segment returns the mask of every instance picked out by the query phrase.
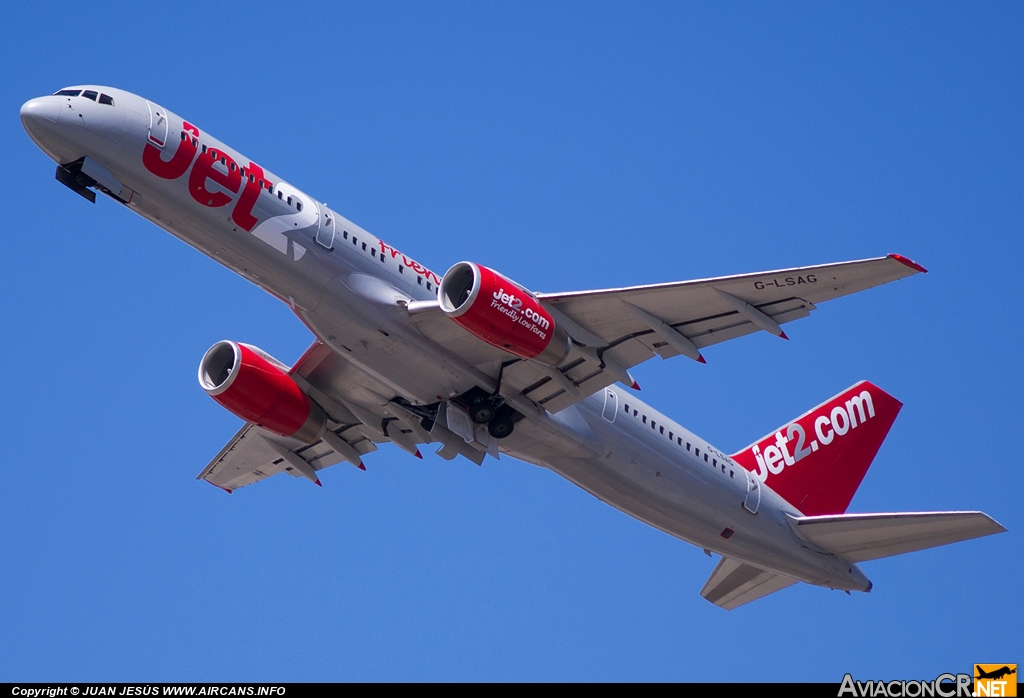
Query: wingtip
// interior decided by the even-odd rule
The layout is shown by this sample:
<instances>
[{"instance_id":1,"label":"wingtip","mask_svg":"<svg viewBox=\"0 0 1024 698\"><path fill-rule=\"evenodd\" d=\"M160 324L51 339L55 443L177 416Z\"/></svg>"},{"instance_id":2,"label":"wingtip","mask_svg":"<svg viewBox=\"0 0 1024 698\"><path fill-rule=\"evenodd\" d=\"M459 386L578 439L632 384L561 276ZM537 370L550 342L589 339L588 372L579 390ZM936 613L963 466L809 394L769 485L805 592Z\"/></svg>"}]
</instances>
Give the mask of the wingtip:
<instances>
[{"instance_id":1,"label":"wingtip","mask_svg":"<svg viewBox=\"0 0 1024 698\"><path fill-rule=\"evenodd\" d=\"M424 458L423 457L418 447L414 455L418 458L422 460Z\"/></svg>"},{"instance_id":2,"label":"wingtip","mask_svg":"<svg viewBox=\"0 0 1024 698\"><path fill-rule=\"evenodd\" d=\"M698 354L697 362L703 364L707 364L707 362L705 358L704 358L702 354Z\"/></svg>"},{"instance_id":3,"label":"wingtip","mask_svg":"<svg viewBox=\"0 0 1024 698\"><path fill-rule=\"evenodd\" d=\"M366 472L366 468L364 464L360 461L357 465L356 467L361 470Z\"/></svg>"},{"instance_id":4,"label":"wingtip","mask_svg":"<svg viewBox=\"0 0 1024 698\"><path fill-rule=\"evenodd\" d=\"M780 332L779 336L783 339L788 341L790 339L786 333L782 330L780 330Z\"/></svg>"},{"instance_id":5,"label":"wingtip","mask_svg":"<svg viewBox=\"0 0 1024 698\"><path fill-rule=\"evenodd\" d=\"M320 487L322 487L322 483L321 482L319 479L316 479L315 482L316 485Z\"/></svg>"},{"instance_id":6,"label":"wingtip","mask_svg":"<svg viewBox=\"0 0 1024 698\"><path fill-rule=\"evenodd\" d=\"M634 380L632 387L632 389L639 391L642 389L636 380Z\"/></svg>"},{"instance_id":7,"label":"wingtip","mask_svg":"<svg viewBox=\"0 0 1024 698\"><path fill-rule=\"evenodd\" d=\"M892 253L887 256L914 270L921 273L928 273L928 270L919 264L902 255Z\"/></svg>"}]
</instances>

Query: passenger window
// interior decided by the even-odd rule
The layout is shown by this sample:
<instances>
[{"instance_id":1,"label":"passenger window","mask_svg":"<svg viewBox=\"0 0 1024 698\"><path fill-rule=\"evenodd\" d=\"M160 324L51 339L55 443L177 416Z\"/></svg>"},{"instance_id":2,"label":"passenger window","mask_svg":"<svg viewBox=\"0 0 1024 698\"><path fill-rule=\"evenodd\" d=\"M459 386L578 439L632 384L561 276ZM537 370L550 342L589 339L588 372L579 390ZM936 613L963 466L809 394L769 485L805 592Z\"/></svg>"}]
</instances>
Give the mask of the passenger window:
<instances>
[{"instance_id":1,"label":"passenger window","mask_svg":"<svg viewBox=\"0 0 1024 698\"><path fill-rule=\"evenodd\" d=\"M364 241L364 243L362 243L362 250L365 251L367 250L367 245Z\"/></svg>"},{"instance_id":2,"label":"passenger window","mask_svg":"<svg viewBox=\"0 0 1024 698\"><path fill-rule=\"evenodd\" d=\"M202 147L202 153L205 154L206 154L208 149L206 144L203 144Z\"/></svg>"},{"instance_id":3,"label":"passenger window","mask_svg":"<svg viewBox=\"0 0 1024 698\"><path fill-rule=\"evenodd\" d=\"M624 404L625 412L628 414L630 410L628 406L628 404L626 404L625 406Z\"/></svg>"},{"instance_id":4,"label":"passenger window","mask_svg":"<svg viewBox=\"0 0 1024 698\"><path fill-rule=\"evenodd\" d=\"M348 238L348 234L347 230L343 230L343 238L347 240Z\"/></svg>"},{"instance_id":5,"label":"passenger window","mask_svg":"<svg viewBox=\"0 0 1024 698\"><path fill-rule=\"evenodd\" d=\"M681 437L677 437L677 442L679 446L682 446L682 441Z\"/></svg>"},{"instance_id":6,"label":"passenger window","mask_svg":"<svg viewBox=\"0 0 1024 698\"><path fill-rule=\"evenodd\" d=\"M180 138L181 141L185 141L187 136L185 131L181 131Z\"/></svg>"},{"instance_id":7,"label":"passenger window","mask_svg":"<svg viewBox=\"0 0 1024 698\"><path fill-rule=\"evenodd\" d=\"M689 451L691 450L691 445L688 441L686 444L686 450Z\"/></svg>"},{"instance_id":8,"label":"passenger window","mask_svg":"<svg viewBox=\"0 0 1024 698\"><path fill-rule=\"evenodd\" d=\"M663 435L665 431L663 425L659 430L661 435Z\"/></svg>"},{"instance_id":9,"label":"passenger window","mask_svg":"<svg viewBox=\"0 0 1024 698\"><path fill-rule=\"evenodd\" d=\"M717 459L712 459L713 466L716 467L717 467Z\"/></svg>"},{"instance_id":10,"label":"passenger window","mask_svg":"<svg viewBox=\"0 0 1024 698\"><path fill-rule=\"evenodd\" d=\"M87 90L83 92L82 96L93 101L96 101L98 95L97 91Z\"/></svg>"},{"instance_id":11,"label":"passenger window","mask_svg":"<svg viewBox=\"0 0 1024 698\"><path fill-rule=\"evenodd\" d=\"M652 429L656 429L656 424L652 418L651 426L652 424Z\"/></svg>"},{"instance_id":12,"label":"passenger window","mask_svg":"<svg viewBox=\"0 0 1024 698\"><path fill-rule=\"evenodd\" d=\"M226 158L225 156L221 155L220 160L221 164L226 166L227 165Z\"/></svg>"},{"instance_id":13,"label":"passenger window","mask_svg":"<svg viewBox=\"0 0 1024 698\"><path fill-rule=\"evenodd\" d=\"M297 210L301 212L302 210L302 202L297 200L296 202L296 206Z\"/></svg>"},{"instance_id":14,"label":"passenger window","mask_svg":"<svg viewBox=\"0 0 1024 698\"><path fill-rule=\"evenodd\" d=\"M423 282L422 277L418 276L417 277L417 283L421 286Z\"/></svg>"},{"instance_id":15,"label":"passenger window","mask_svg":"<svg viewBox=\"0 0 1024 698\"><path fill-rule=\"evenodd\" d=\"M642 419L643 424L647 424L647 418L645 414L644 416L643 414Z\"/></svg>"},{"instance_id":16,"label":"passenger window","mask_svg":"<svg viewBox=\"0 0 1024 698\"><path fill-rule=\"evenodd\" d=\"M695 455L699 458L700 456L700 452L699 448L695 447L694 450Z\"/></svg>"},{"instance_id":17,"label":"passenger window","mask_svg":"<svg viewBox=\"0 0 1024 698\"><path fill-rule=\"evenodd\" d=\"M113 106L114 103L112 98L105 94L101 94L99 98L99 103L101 104Z\"/></svg>"},{"instance_id":18,"label":"passenger window","mask_svg":"<svg viewBox=\"0 0 1024 698\"><path fill-rule=\"evenodd\" d=\"M278 196L279 200L283 200L283 193L279 188L277 192L277 198Z\"/></svg>"},{"instance_id":19,"label":"passenger window","mask_svg":"<svg viewBox=\"0 0 1024 698\"><path fill-rule=\"evenodd\" d=\"M358 245L358 241L356 236L354 235L353 234L352 240L354 245Z\"/></svg>"},{"instance_id":20,"label":"passenger window","mask_svg":"<svg viewBox=\"0 0 1024 698\"><path fill-rule=\"evenodd\" d=\"M672 433L670 430L669 435L669 439L670 441L674 439L673 431Z\"/></svg>"},{"instance_id":21,"label":"passenger window","mask_svg":"<svg viewBox=\"0 0 1024 698\"><path fill-rule=\"evenodd\" d=\"M398 268L399 270L399 274L404 273L404 267L401 265L400 264Z\"/></svg>"},{"instance_id":22,"label":"passenger window","mask_svg":"<svg viewBox=\"0 0 1024 698\"><path fill-rule=\"evenodd\" d=\"M735 478L734 471L730 470L729 472L730 478Z\"/></svg>"},{"instance_id":23,"label":"passenger window","mask_svg":"<svg viewBox=\"0 0 1024 698\"><path fill-rule=\"evenodd\" d=\"M293 198L292 196L288 196L287 199L287 203L290 207L291 206L293 202Z\"/></svg>"},{"instance_id":24,"label":"passenger window","mask_svg":"<svg viewBox=\"0 0 1024 698\"><path fill-rule=\"evenodd\" d=\"M431 282L428 281L426 284L427 290L432 290L432 286Z\"/></svg>"},{"instance_id":25,"label":"passenger window","mask_svg":"<svg viewBox=\"0 0 1024 698\"><path fill-rule=\"evenodd\" d=\"M193 148L197 147L198 146L198 142L196 138L192 136L191 140Z\"/></svg>"},{"instance_id":26,"label":"passenger window","mask_svg":"<svg viewBox=\"0 0 1024 698\"><path fill-rule=\"evenodd\" d=\"M704 457L705 462L708 462L709 460L708 454L706 453L705 452Z\"/></svg>"},{"instance_id":27,"label":"passenger window","mask_svg":"<svg viewBox=\"0 0 1024 698\"><path fill-rule=\"evenodd\" d=\"M233 173L237 168L237 167L236 163L232 162L231 164L230 162L230 169Z\"/></svg>"},{"instance_id":28,"label":"passenger window","mask_svg":"<svg viewBox=\"0 0 1024 698\"><path fill-rule=\"evenodd\" d=\"M633 412L633 416L634 418L638 416L638 410L634 409Z\"/></svg>"}]
</instances>

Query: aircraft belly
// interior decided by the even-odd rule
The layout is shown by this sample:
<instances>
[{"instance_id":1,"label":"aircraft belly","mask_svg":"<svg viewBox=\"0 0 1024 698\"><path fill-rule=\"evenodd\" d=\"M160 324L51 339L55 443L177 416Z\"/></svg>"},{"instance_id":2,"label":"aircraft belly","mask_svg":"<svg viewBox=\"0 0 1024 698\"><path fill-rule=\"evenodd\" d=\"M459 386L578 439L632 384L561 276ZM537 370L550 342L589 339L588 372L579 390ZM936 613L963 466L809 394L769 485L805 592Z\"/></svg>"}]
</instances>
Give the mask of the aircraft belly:
<instances>
[{"instance_id":1,"label":"aircraft belly","mask_svg":"<svg viewBox=\"0 0 1024 698\"><path fill-rule=\"evenodd\" d=\"M609 505L639 520L696 546L808 583L843 588L845 583L834 556L820 553L801 545L781 512L763 509L755 516L742 509L742 492L717 479L714 473L682 463L630 434L614 428L587 410L583 410L604 443L604 451L598 458L569 458L537 444L522 454L512 449L509 454L547 467ZM728 539L721 536L725 528L734 531Z\"/></svg>"},{"instance_id":2,"label":"aircraft belly","mask_svg":"<svg viewBox=\"0 0 1024 698\"><path fill-rule=\"evenodd\" d=\"M234 225L224 216L215 215L206 210L194 212L188 210L187 202L180 202L164 195L160 199L143 193L130 205L136 212L189 245L293 306L297 308L315 307L320 297L321 290L329 277L317 262L316 254L304 254L301 260L288 259L277 249ZM293 239L286 239L286 248L293 256L296 245Z\"/></svg>"}]
</instances>

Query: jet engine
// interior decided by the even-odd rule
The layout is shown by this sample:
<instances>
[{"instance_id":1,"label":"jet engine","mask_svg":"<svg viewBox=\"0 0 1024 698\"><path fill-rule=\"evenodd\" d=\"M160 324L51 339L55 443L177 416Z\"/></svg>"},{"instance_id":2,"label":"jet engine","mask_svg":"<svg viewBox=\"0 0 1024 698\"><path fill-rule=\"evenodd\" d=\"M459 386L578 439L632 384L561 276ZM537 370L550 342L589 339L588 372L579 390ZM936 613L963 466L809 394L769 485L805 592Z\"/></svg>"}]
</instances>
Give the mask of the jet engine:
<instances>
[{"instance_id":1,"label":"jet engine","mask_svg":"<svg viewBox=\"0 0 1024 698\"><path fill-rule=\"evenodd\" d=\"M447 316L474 335L491 345L525 359L531 359L549 366L556 366L564 360L570 350L570 337L564 328L557 326L554 320L532 293L492 269L470 262L460 262L451 267L442 278L439 288L440 307Z\"/></svg>"},{"instance_id":2,"label":"jet engine","mask_svg":"<svg viewBox=\"0 0 1024 698\"><path fill-rule=\"evenodd\" d=\"M282 436L295 438L306 443L315 443L325 426L325 416L319 406L312 402L280 362L256 347L231 341L221 341L210 348L203 357L198 372L200 385L213 399L237 416Z\"/></svg>"}]
</instances>

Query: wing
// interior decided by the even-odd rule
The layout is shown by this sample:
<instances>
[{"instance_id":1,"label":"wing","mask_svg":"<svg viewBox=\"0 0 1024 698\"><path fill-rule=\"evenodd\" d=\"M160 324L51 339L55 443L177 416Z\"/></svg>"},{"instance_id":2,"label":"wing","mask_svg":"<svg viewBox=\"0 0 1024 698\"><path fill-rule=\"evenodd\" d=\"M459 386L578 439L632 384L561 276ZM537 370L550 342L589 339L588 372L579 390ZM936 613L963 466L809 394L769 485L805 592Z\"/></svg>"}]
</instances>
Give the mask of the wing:
<instances>
[{"instance_id":1,"label":"wing","mask_svg":"<svg viewBox=\"0 0 1024 698\"><path fill-rule=\"evenodd\" d=\"M628 369L656 355L666 359L682 354L703 362L700 349L761 330L785 337L779 325L808 316L816 304L927 271L899 254L879 258L724 277L614 289L560 293L536 294L557 321L565 324L575 339L596 350L596 358L581 358L561 368L559 377L531 362L519 362L506 368L504 379L520 387L526 396L553 413L618 380L628 383L621 369Z\"/></svg>"},{"instance_id":2,"label":"wing","mask_svg":"<svg viewBox=\"0 0 1024 698\"><path fill-rule=\"evenodd\" d=\"M319 484L315 472L345 460L322 440L311 446L279 436L248 422L240 430L197 477L229 492L285 471L294 477L309 477L310 472L314 473L313 481ZM360 455L376 450L376 446L367 439L363 438L351 445ZM285 451L307 463L309 468L289 461Z\"/></svg>"},{"instance_id":3,"label":"wing","mask_svg":"<svg viewBox=\"0 0 1024 698\"><path fill-rule=\"evenodd\" d=\"M394 394L392 389L356 367L318 341L311 345L290 370L292 377L324 411L328 418L327 428L318 441L310 445L293 438L282 437L251 423L245 425L197 477L229 492L282 472L320 484L317 471L344 461L365 470L360 457L377 449L376 444L390 442L421 458L417 444L441 443L438 455L450 461L460 454L479 465L488 452L496 455L496 446L483 437L469 442L450 431L443 412L428 429L423 426L421 414L416 407L384 396Z\"/></svg>"}]
</instances>

